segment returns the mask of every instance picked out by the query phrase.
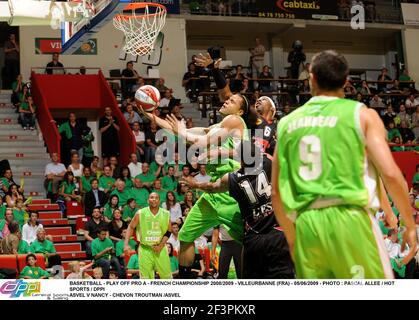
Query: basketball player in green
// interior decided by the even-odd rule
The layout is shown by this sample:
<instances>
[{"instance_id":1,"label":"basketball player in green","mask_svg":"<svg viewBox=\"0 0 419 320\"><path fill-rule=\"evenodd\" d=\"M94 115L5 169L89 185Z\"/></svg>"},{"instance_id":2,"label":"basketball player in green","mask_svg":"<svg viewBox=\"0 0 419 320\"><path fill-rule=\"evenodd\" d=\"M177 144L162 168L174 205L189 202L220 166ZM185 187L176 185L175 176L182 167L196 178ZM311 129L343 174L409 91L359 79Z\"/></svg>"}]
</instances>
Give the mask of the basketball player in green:
<instances>
[{"instance_id":1,"label":"basketball player in green","mask_svg":"<svg viewBox=\"0 0 419 320\"><path fill-rule=\"evenodd\" d=\"M208 67L211 71L218 88L220 97L224 103L219 112L224 117L221 122L208 128L198 128L186 129L185 124L179 121L172 115L163 120L149 113L145 113L151 121L155 121L159 127L173 131L176 135L184 139L187 143L202 147L207 148L205 155L209 160L216 160L223 156L223 162L209 163L207 167L207 174L211 176L211 181L216 181L227 173L237 171L240 167L240 163L232 159L234 150L243 139L248 140L247 128L253 127L258 119L255 109L251 107L247 99L242 95L231 92L224 76L219 69L220 59L214 62L210 56L201 54L196 60L198 66ZM179 234L179 238L181 243L179 257L179 278L189 278L191 274L191 266L195 258L194 240L210 228L223 224L233 239L239 242L243 241L244 225L237 202L226 193L214 194L204 193L191 210Z\"/></svg>"},{"instance_id":2,"label":"basketball player in green","mask_svg":"<svg viewBox=\"0 0 419 320\"><path fill-rule=\"evenodd\" d=\"M406 227L405 238L410 248L410 255L413 256L416 250L416 230L409 205L407 185L389 150L383 124L375 110L369 109L356 101L344 99L343 87L347 78L349 69L345 58L334 51L326 51L313 56L310 72L310 82L313 98L302 107L281 120L278 126L278 142L275 153L272 174L273 203L276 216L283 228L295 263L297 278L392 278L393 274L381 233L370 212L380 207L380 185L379 176L383 181L385 186L400 212Z\"/></svg>"},{"instance_id":3,"label":"basketball player in green","mask_svg":"<svg viewBox=\"0 0 419 320\"><path fill-rule=\"evenodd\" d=\"M126 255L131 249L128 243L133 233L136 232L137 238L140 242L138 254L140 277L143 279L154 279L154 275L157 270L159 274L160 279L172 279L171 273L170 260L166 247L166 243L170 236L171 232L170 214L167 210L160 208L160 196L156 193L151 193L148 200L149 207L138 210L128 228L125 240L124 249Z\"/></svg>"}]
</instances>

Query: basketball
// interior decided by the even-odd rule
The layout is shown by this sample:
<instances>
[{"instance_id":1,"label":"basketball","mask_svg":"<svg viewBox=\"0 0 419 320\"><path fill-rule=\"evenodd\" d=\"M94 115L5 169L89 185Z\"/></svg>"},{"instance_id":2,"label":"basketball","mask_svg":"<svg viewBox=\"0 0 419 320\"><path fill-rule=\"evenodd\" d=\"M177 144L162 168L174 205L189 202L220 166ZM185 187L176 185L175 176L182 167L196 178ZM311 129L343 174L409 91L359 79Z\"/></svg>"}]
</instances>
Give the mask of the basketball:
<instances>
[{"instance_id":1,"label":"basketball","mask_svg":"<svg viewBox=\"0 0 419 320\"><path fill-rule=\"evenodd\" d=\"M149 112L151 112L157 108L159 104L160 100L160 93L158 89L153 86L149 85L146 85L141 87L136 91L135 96L135 100L138 107L142 107L144 111Z\"/></svg>"}]
</instances>

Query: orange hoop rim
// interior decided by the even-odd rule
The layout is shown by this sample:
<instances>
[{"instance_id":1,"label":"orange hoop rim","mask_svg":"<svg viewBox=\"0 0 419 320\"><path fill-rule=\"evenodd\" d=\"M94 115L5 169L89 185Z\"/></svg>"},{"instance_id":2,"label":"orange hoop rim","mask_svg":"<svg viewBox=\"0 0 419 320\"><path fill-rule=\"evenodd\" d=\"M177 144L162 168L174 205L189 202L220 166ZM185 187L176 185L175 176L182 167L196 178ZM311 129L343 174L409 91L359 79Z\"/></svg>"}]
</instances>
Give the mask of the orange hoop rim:
<instances>
[{"instance_id":1,"label":"orange hoop rim","mask_svg":"<svg viewBox=\"0 0 419 320\"><path fill-rule=\"evenodd\" d=\"M121 19L128 20L133 18L138 19L142 19L147 17L162 16L167 13L167 10L165 6L161 4L157 3L149 3L141 2L139 3L131 3L124 7L123 11L128 10L143 9L149 7L154 7L162 9L163 10L158 13L153 13L138 15L118 14L114 16L114 19L120 20Z\"/></svg>"}]
</instances>

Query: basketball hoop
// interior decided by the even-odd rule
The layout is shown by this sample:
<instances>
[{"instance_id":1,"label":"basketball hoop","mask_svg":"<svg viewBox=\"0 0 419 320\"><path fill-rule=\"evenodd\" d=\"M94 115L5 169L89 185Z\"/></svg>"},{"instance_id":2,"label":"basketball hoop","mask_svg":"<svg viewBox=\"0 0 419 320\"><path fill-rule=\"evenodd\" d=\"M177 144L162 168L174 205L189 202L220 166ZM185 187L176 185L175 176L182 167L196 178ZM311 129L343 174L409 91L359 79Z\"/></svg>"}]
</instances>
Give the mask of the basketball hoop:
<instances>
[{"instance_id":1,"label":"basketball hoop","mask_svg":"<svg viewBox=\"0 0 419 320\"><path fill-rule=\"evenodd\" d=\"M124 8L124 12L116 15L113 19L113 23L116 28L124 32L125 38L125 44L123 49L129 54L142 56L148 54L152 51L154 43L159 33L165 25L165 20L167 12L166 8L162 5L157 3L131 3Z\"/></svg>"}]
</instances>

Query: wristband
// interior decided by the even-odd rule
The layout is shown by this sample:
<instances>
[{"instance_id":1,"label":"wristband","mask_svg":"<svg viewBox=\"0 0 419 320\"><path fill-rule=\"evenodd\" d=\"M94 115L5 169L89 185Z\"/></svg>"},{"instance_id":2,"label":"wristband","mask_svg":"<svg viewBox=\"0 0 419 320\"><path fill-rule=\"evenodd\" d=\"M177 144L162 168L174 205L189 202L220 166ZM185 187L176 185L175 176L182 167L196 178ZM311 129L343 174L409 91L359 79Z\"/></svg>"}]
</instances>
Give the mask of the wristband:
<instances>
[{"instance_id":1,"label":"wristband","mask_svg":"<svg viewBox=\"0 0 419 320\"><path fill-rule=\"evenodd\" d=\"M171 233L172 232L168 231L163 235L166 236L168 238L170 238L171 234Z\"/></svg>"},{"instance_id":2,"label":"wristband","mask_svg":"<svg viewBox=\"0 0 419 320\"><path fill-rule=\"evenodd\" d=\"M221 70L217 68L213 68L212 70L212 74L215 82L218 89L223 89L227 86L227 82L224 75L221 71Z\"/></svg>"}]
</instances>

